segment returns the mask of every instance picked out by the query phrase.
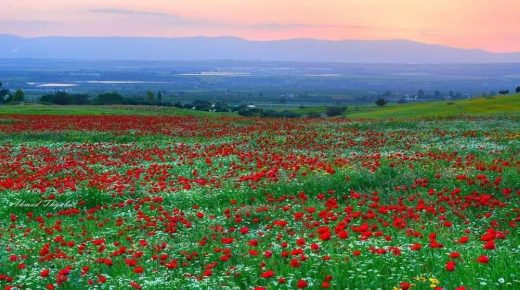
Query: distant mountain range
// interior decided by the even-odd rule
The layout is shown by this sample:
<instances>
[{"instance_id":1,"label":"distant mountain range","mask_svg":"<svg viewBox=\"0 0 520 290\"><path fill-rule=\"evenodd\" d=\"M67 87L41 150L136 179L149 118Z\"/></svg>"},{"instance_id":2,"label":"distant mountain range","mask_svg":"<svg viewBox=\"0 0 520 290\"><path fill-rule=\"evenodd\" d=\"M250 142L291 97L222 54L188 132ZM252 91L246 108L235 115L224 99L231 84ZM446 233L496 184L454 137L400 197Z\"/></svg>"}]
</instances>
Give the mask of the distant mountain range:
<instances>
[{"instance_id":1,"label":"distant mountain range","mask_svg":"<svg viewBox=\"0 0 520 290\"><path fill-rule=\"evenodd\" d=\"M195 37L173 38L123 37L51 37L25 38L12 35L0 34L0 58L74 59L97 60L248 60L271 61L321 62L366 63L512 63L520 63L520 53L496 53L475 49L461 49L438 45L427 44L408 40L346 40L336 41L309 39L298 39L267 41L254 41L231 37Z\"/></svg>"}]
</instances>

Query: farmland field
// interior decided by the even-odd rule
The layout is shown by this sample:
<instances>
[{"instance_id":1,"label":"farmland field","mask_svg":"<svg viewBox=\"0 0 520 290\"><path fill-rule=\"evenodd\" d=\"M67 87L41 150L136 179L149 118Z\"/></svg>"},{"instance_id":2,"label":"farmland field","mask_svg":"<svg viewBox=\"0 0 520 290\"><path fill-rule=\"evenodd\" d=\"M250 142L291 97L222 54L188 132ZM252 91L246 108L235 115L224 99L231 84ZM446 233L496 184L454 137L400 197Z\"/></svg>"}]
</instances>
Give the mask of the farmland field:
<instances>
[{"instance_id":1,"label":"farmland field","mask_svg":"<svg viewBox=\"0 0 520 290\"><path fill-rule=\"evenodd\" d=\"M434 119L266 119L204 114L191 116L180 110L159 116L137 115L126 110L121 115L103 114L90 107L90 114L48 115L1 114L0 120L0 287L8 289L329 289L520 289L520 237L518 233L520 218L520 124L517 113L506 116L471 116Z\"/></svg>"}]
</instances>

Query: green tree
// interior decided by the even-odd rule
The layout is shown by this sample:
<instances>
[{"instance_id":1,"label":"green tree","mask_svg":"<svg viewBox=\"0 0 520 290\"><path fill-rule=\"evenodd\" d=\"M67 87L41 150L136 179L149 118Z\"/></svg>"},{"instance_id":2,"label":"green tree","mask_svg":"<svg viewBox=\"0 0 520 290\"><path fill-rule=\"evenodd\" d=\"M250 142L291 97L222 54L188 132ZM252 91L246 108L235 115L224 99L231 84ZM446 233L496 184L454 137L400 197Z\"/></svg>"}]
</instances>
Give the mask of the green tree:
<instances>
[{"instance_id":1,"label":"green tree","mask_svg":"<svg viewBox=\"0 0 520 290\"><path fill-rule=\"evenodd\" d=\"M106 93L98 95L94 103L97 104L103 105L122 104L126 101L124 99L119 93L113 92L109 93Z\"/></svg>"},{"instance_id":2,"label":"green tree","mask_svg":"<svg viewBox=\"0 0 520 290\"><path fill-rule=\"evenodd\" d=\"M41 96L40 100L40 103L45 103L63 105L70 105L75 104L82 105L90 103L89 98L89 96L85 94L69 94L65 92L61 91L57 92Z\"/></svg>"},{"instance_id":3,"label":"green tree","mask_svg":"<svg viewBox=\"0 0 520 290\"><path fill-rule=\"evenodd\" d=\"M334 106L332 107L327 107L326 112L327 116L331 117L336 116L342 115L346 110L347 109L346 107L338 106Z\"/></svg>"},{"instance_id":4,"label":"green tree","mask_svg":"<svg viewBox=\"0 0 520 290\"><path fill-rule=\"evenodd\" d=\"M420 89L417 94L417 98L419 99L423 99L425 97L425 93L424 90Z\"/></svg>"},{"instance_id":5,"label":"green tree","mask_svg":"<svg viewBox=\"0 0 520 290\"><path fill-rule=\"evenodd\" d=\"M160 105L163 103L163 94L162 92L158 92L157 95L157 104Z\"/></svg>"},{"instance_id":6,"label":"green tree","mask_svg":"<svg viewBox=\"0 0 520 290\"><path fill-rule=\"evenodd\" d=\"M6 99L5 97L10 95L10 90L5 87L4 87L2 82L0 82L0 103L2 103L6 101Z\"/></svg>"},{"instance_id":7,"label":"green tree","mask_svg":"<svg viewBox=\"0 0 520 290\"><path fill-rule=\"evenodd\" d=\"M156 103L155 98L155 96L153 92L152 91L148 91L146 94L146 98L147 102L151 105Z\"/></svg>"},{"instance_id":8,"label":"green tree","mask_svg":"<svg viewBox=\"0 0 520 290\"><path fill-rule=\"evenodd\" d=\"M254 112L253 111L246 108L240 108L237 112L239 115L249 117L249 116L253 116L254 114Z\"/></svg>"},{"instance_id":9,"label":"green tree","mask_svg":"<svg viewBox=\"0 0 520 290\"><path fill-rule=\"evenodd\" d=\"M455 97L455 93L454 92L450 90L448 94L451 99Z\"/></svg>"},{"instance_id":10,"label":"green tree","mask_svg":"<svg viewBox=\"0 0 520 290\"><path fill-rule=\"evenodd\" d=\"M230 107L226 103L220 102L218 102L213 105L213 110L216 112L228 112L230 111Z\"/></svg>"},{"instance_id":11,"label":"green tree","mask_svg":"<svg viewBox=\"0 0 520 290\"><path fill-rule=\"evenodd\" d=\"M389 102L384 98L378 98L375 102L376 105L379 106L384 106Z\"/></svg>"},{"instance_id":12,"label":"green tree","mask_svg":"<svg viewBox=\"0 0 520 290\"><path fill-rule=\"evenodd\" d=\"M204 111L208 111L212 108L212 104L210 101L204 100L194 100L190 106L196 110Z\"/></svg>"},{"instance_id":13,"label":"green tree","mask_svg":"<svg viewBox=\"0 0 520 290\"><path fill-rule=\"evenodd\" d=\"M23 90L21 89L17 89L13 95L11 99L11 102L23 102L25 99L25 94Z\"/></svg>"},{"instance_id":14,"label":"green tree","mask_svg":"<svg viewBox=\"0 0 520 290\"><path fill-rule=\"evenodd\" d=\"M520 93L520 86L516 87L515 91L516 93Z\"/></svg>"},{"instance_id":15,"label":"green tree","mask_svg":"<svg viewBox=\"0 0 520 290\"><path fill-rule=\"evenodd\" d=\"M70 103L70 98L68 93L59 91L53 94L44 95L40 98L40 102L43 103L48 103L60 105L69 105Z\"/></svg>"}]
</instances>

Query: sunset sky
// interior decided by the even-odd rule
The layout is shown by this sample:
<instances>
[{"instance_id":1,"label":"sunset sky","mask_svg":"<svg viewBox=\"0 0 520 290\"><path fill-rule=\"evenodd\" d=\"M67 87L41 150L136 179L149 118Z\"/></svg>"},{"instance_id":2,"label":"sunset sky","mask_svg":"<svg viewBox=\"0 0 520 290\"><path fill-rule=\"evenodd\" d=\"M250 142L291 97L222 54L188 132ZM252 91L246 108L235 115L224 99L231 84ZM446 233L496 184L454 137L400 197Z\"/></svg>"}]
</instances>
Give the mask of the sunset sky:
<instances>
[{"instance_id":1,"label":"sunset sky","mask_svg":"<svg viewBox=\"0 0 520 290\"><path fill-rule=\"evenodd\" d=\"M25 36L159 36L167 37L186 36L234 36L255 40L268 40L293 38L342 39L407 39L464 48L480 48L497 52L520 51L520 0L514 0L232 0L65 0L18 0L14 1L0 0L0 32Z\"/></svg>"}]
</instances>

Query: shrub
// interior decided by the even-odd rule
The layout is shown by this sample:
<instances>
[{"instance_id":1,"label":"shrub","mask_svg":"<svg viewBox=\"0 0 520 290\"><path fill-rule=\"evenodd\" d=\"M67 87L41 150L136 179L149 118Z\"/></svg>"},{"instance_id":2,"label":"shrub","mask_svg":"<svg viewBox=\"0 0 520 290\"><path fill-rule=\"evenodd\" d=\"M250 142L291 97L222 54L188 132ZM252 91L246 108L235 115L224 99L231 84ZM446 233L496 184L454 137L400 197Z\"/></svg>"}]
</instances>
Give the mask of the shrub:
<instances>
[{"instance_id":1,"label":"shrub","mask_svg":"<svg viewBox=\"0 0 520 290\"><path fill-rule=\"evenodd\" d=\"M69 94L65 92L58 92L54 93L41 96L39 102L42 103L62 105L71 105L76 104L80 105L87 104L91 101L89 101L89 96L84 94Z\"/></svg>"},{"instance_id":2,"label":"shrub","mask_svg":"<svg viewBox=\"0 0 520 290\"><path fill-rule=\"evenodd\" d=\"M384 106L389 102L384 98L378 98L375 102L376 105L379 106Z\"/></svg>"},{"instance_id":3,"label":"shrub","mask_svg":"<svg viewBox=\"0 0 520 290\"><path fill-rule=\"evenodd\" d=\"M341 106L335 106L331 107L327 107L326 112L327 116L331 117L336 116L342 115L346 110L348 108Z\"/></svg>"},{"instance_id":4,"label":"shrub","mask_svg":"<svg viewBox=\"0 0 520 290\"><path fill-rule=\"evenodd\" d=\"M125 104L125 100L119 93L113 92L109 92L111 93L104 93L97 96L94 102L95 104L102 105Z\"/></svg>"}]
</instances>

